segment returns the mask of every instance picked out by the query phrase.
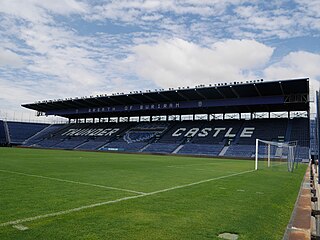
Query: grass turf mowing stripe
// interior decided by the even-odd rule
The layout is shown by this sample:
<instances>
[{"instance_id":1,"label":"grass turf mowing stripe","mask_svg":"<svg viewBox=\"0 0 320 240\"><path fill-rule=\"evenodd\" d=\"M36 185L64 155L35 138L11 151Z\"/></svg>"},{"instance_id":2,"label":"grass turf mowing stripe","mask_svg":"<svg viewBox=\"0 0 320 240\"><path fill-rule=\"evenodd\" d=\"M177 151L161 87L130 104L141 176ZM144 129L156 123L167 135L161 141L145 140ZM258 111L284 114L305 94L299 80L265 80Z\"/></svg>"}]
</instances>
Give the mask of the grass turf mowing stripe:
<instances>
[{"instance_id":1,"label":"grass turf mowing stripe","mask_svg":"<svg viewBox=\"0 0 320 240\"><path fill-rule=\"evenodd\" d=\"M75 181L63 179L50 177L38 175L30 174L19 172L12 171L0 169L0 172L15 174L26 176L39 178L64 182L76 184L90 186L102 188L113 190L128 192L143 195L147 193L132 190L120 188L113 187L101 185L88 183Z\"/></svg>"},{"instance_id":2,"label":"grass turf mowing stripe","mask_svg":"<svg viewBox=\"0 0 320 240\"><path fill-rule=\"evenodd\" d=\"M210 169L208 169L194 168L191 170L203 171L216 172L220 172L222 171L226 173L237 173L233 171L218 170ZM189 169L190 171L190 168L182 166L166 166L170 168L185 169Z\"/></svg>"},{"instance_id":3,"label":"grass turf mowing stripe","mask_svg":"<svg viewBox=\"0 0 320 240\"><path fill-rule=\"evenodd\" d=\"M132 199L134 199L157 194L174 190L192 186L201 184L222 179L240 175L253 172L256 170L248 170L250 171L245 171L219 177L202 180L200 181L187 184L175 186L170 188L160 190L143 194L136 195L134 196L125 197L113 200L93 204L67 210L41 215L36 216L7 222L3 223L0 224L0 228L1 227L12 225L16 225L21 223L28 222L36 220L45 218L58 216L63 215L70 213L92 208L104 205L120 202Z\"/></svg>"}]
</instances>

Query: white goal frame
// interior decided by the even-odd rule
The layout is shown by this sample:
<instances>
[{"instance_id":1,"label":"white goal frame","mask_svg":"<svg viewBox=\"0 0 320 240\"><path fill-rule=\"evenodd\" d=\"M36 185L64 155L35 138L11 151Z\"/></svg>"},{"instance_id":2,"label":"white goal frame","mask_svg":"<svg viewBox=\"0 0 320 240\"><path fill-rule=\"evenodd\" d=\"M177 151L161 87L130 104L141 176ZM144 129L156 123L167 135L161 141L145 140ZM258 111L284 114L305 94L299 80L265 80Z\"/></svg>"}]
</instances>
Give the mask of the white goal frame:
<instances>
[{"instance_id":1,"label":"white goal frame","mask_svg":"<svg viewBox=\"0 0 320 240\"><path fill-rule=\"evenodd\" d=\"M288 147L288 155L287 159L288 163L288 171L292 172L294 167L295 161L296 163L295 156L296 158L295 153L296 151L297 141L287 142L277 142L264 140L260 139L256 139L255 154L255 170L258 170L259 152L259 144L260 142L266 144L267 144L268 148L267 149L267 167L270 167L271 165L271 144L272 146L281 147Z\"/></svg>"}]
</instances>

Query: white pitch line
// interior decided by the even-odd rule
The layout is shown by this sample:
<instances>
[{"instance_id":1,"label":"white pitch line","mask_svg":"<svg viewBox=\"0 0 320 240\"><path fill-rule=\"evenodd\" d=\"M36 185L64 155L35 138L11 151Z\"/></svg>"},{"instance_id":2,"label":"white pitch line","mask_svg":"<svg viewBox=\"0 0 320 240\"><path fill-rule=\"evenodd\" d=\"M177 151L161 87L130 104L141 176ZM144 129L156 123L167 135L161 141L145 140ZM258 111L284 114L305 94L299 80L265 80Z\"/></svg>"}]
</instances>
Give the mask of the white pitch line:
<instances>
[{"instance_id":1,"label":"white pitch line","mask_svg":"<svg viewBox=\"0 0 320 240\"><path fill-rule=\"evenodd\" d=\"M34 220L46 218L51 217L68 214L69 213L80 211L86 209L92 208L108 204L119 202L126 200L137 198L144 196L147 196L145 195L136 195L134 196L126 197L114 200L112 200L104 202L88 205L83 206L76 208L61 211L47 214L21 219L16 220L3 223L0 224L0 227L11 225L14 225L27 222L34 221Z\"/></svg>"},{"instance_id":2,"label":"white pitch line","mask_svg":"<svg viewBox=\"0 0 320 240\"><path fill-rule=\"evenodd\" d=\"M213 181L231 177L248 173L254 172L256 170L248 170L250 171L246 171L228 175L208 179L200 181L182 185L180 185L169 188L156 191L138 195L133 196L125 197L118 199L102 202L89 205L82 206L80 207L67 210L60 211L58 212L41 215L36 216L12 221L6 222L0 224L0 227L19 224L45 218L58 216L63 215L74 212L77 212L82 210L110 204L124 201L143 197L157 194L170 191L200 184Z\"/></svg>"},{"instance_id":3,"label":"white pitch line","mask_svg":"<svg viewBox=\"0 0 320 240\"><path fill-rule=\"evenodd\" d=\"M177 186L176 186L169 188L165 189L156 191L151 193L147 193L143 196L149 195L152 195L158 193L166 192L169 191L186 187L191 186L192 186L204 183L209 182L226 178L234 176L241 175L246 173L250 173L255 171L257 170L247 170L249 171L245 171L237 173L227 175L214 178L212 178L196 182L188 184Z\"/></svg>"},{"instance_id":4,"label":"white pitch line","mask_svg":"<svg viewBox=\"0 0 320 240\"><path fill-rule=\"evenodd\" d=\"M28 227L21 225L13 225L13 227L21 231L24 231L30 229Z\"/></svg>"},{"instance_id":5,"label":"white pitch line","mask_svg":"<svg viewBox=\"0 0 320 240\"><path fill-rule=\"evenodd\" d=\"M15 174L26 176L39 178L53 180L57 181L70 183L82 185L90 186L107 189L114 190L122 191L127 192L143 195L146 193L142 192L126 189L114 187L107 186L82 182L75 181L63 179L51 177L44 176L31 174L6 170L4 170L0 169L0 172Z\"/></svg>"}]
</instances>

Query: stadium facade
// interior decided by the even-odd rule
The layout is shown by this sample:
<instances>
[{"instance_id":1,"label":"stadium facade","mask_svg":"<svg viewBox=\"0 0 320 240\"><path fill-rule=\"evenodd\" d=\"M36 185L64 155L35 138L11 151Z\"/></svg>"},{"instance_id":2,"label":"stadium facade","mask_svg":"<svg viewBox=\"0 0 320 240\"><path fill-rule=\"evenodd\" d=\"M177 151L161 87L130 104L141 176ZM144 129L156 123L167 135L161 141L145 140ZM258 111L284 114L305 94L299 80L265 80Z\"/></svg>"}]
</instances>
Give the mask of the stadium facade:
<instances>
[{"instance_id":1,"label":"stadium facade","mask_svg":"<svg viewBox=\"0 0 320 240\"><path fill-rule=\"evenodd\" d=\"M254 156L256 138L279 142L298 141L297 153L298 159L310 159L310 118L309 95L309 78L288 80L267 81L259 80L242 82L222 83L207 86L201 85L194 88L184 87L169 90L159 89L152 91L135 91L128 94L120 93L116 94L42 101L30 104L25 104L21 106L37 111L37 115L56 115L69 119L69 124L63 125L42 125L22 137L24 123L0 122L0 141L12 144L20 144L31 147L110 151L173 154L202 155L226 157L237 157L250 158ZM15 139L14 131L19 127L20 139Z\"/></svg>"}]
</instances>

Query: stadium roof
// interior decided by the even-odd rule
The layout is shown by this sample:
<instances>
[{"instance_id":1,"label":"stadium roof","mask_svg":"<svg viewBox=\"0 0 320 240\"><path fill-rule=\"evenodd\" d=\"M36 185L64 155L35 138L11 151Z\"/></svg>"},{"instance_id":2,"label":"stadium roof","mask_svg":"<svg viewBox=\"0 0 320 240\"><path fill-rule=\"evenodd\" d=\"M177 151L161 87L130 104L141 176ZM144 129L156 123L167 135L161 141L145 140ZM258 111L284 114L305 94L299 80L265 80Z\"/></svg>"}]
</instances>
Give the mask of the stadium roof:
<instances>
[{"instance_id":1,"label":"stadium roof","mask_svg":"<svg viewBox=\"0 0 320 240\"><path fill-rule=\"evenodd\" d=\"M187 87L176 89L148 91L144 92L135 92L128 94L123 94L101 95L71 99L71 98L66 99L50 100L28 104L23 104L22 106L29 109L35 110L46 115L56 115L69 118L115 117L120 116L140 116L174 115L191 114L218 113L266 112L289 111L309 111L309 78L272 81L265 81L261 80L241 82L223 83L206 86L202 85L192 88Z\"/></svg>"}]
</instances>

